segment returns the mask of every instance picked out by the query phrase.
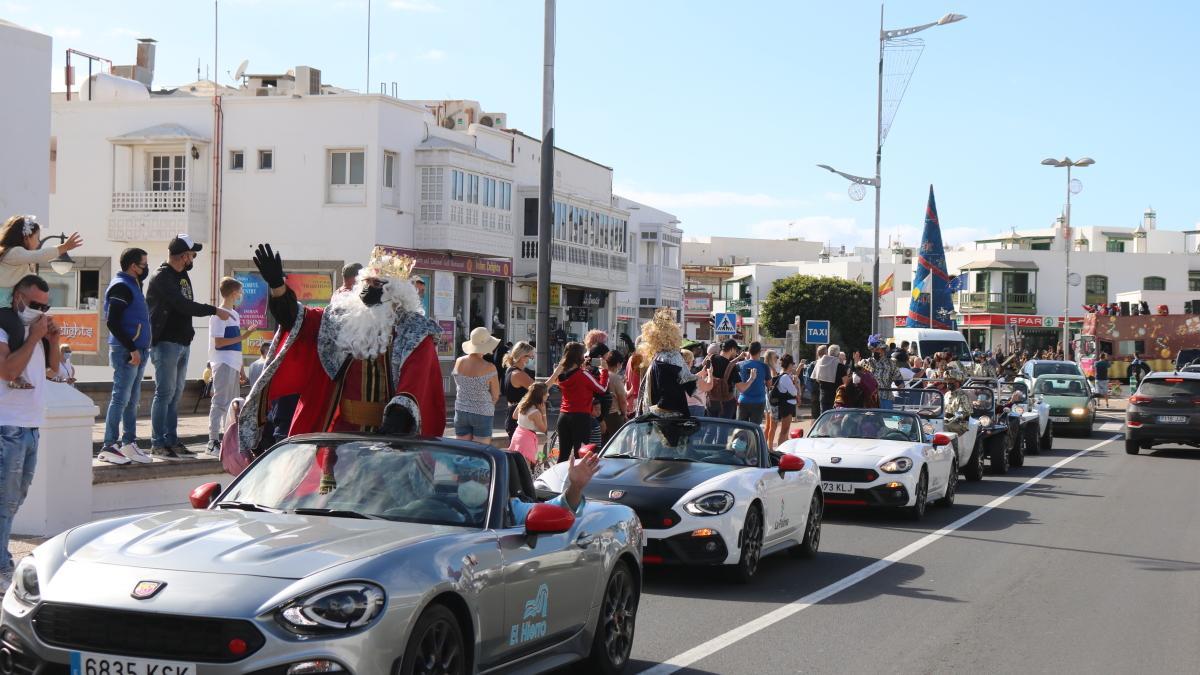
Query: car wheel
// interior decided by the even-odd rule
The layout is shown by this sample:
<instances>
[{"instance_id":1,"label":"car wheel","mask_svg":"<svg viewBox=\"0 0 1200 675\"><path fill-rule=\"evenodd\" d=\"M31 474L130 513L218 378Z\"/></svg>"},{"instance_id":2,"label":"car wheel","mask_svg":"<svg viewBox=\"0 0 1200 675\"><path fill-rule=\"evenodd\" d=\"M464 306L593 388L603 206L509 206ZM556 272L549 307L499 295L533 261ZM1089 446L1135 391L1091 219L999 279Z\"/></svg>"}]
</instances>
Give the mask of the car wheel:
<instances>
[{"instance_id":1,"label":"car wheel","mask_svg":"<svg viewBox=\"0 0 1200 675\"><path fill-rule=\"evenodd\" d=\"M1016 434L1012 437L1009 461L1011 467L1018 468L1024 466L1025 452L1025 445L1026 435L1025 430L1019 428Z\"/></svg>"},{"instance_id":2,"label":"car wheel","mask_svg":"<svg viewBox=\"0 0 1200 675\"><path fill-rule=\"evenodd\" d=\"M965 477L971 481L978 481L982 479L984 474L984 461L983 444L980 438L977 436L972 454L963 470Z\"/></svg>"},{"instance_id":3,"label":"car wheel","mask_svg":"<svg viewBox=\"0 0 1200 675\"><path fill-rule=\"evenodd\" d=\"M757 505L752 505L748 511L743 526L740 560L731 570L733 579L740 583L749 583L757 571L761 556L763 535L763 528L761 510Z\"/></svg>"},{"instance_id":4,"label":"car wheel","mask_svg":"<svg viewBox=\"0 0 1200 675\"><path fill-rule=\"evenodd\" d=\"M1025 441L1023 445L1026 453L1035 455L1040 453L1040 441L1037 424L1036 423L1028 425L1025 436ZM1047 423L1049 427L1051 423Z\"/></svg>"},{"instance_id":5,"label":"car wheel","mask_svg":"<svg viewBox=\"0 0 1200 675\"><path fill-rule=\"evenodd\" d=\"M1051 422L1047 424L1046 432L1042 435L1039 444L1040 451L1049 451L1052 449L1054 436L1053 431L1053 423Z\"/></svg>"},{"instance_id":6,"label":"car wheel","mask_svg":"<svg viewBox=\"0 0 1200 675\"><path fill-rule=\"evenodd\" d=\"M589 671L603 675L614 675L623 672L630 656L634 635L639 598L639 593L628 565L623 561L618 561L609 579L602 602L596 630L588 660Z\"/></svg>"},{"instance_id":7,"label":"car wheel","mask_svg":"<svg viewBox=\"0 0 1200 675\"><path fill-rule=\"evenodd\" d=\"M991 448L989 456L992 472L998 475L1003 475L1007 473L1009 469L1009 455L1006 437L998 435L990 438Z\"/></svg>"},{"instance_id":8,"label":"car wheel","mask_svg":"<svg viewBox=\"0 0 1200 675\"><path fill-rule=\"evenodd\" d=\"M927 505L928 495L928 475L926 469L922 468L915 495L915 501L913 505L907 508L907 515L911 520L918 521L924 517Z\"/></svg>"},{"instance_id":9,"label":"car wheel","mask_svg":"<svg viewBox=\"0 0 1200 675\"><path fill-rule=\"evenodd\" d=\"M1140 448L1140 442L1135 440L1129 439L1125 439L1125 449L1126 453L1131 455L1135 455L1139 454Z\"/></svg>"},{"instance_id":10,"label":"car wheel","mask_svg":"<svg viewBox=\"0 0 1200 675\"><path fill-rule=\"evenodd\" d=\"M416 675L435 674L458 675L467 673L467 659L461 630L455 615L445 605L435 604L427 608L419 618L408 640L400 670L400 675Z\"/></svg>"},{"instance_id":11,"label":"car wheel","mask_svg":"<svg viewBox=\"0 0 1200 675\"><path fill-rule=\"evenodd\" d=\"M799 545L789 550L794 557L810 559L816 556L819 549L823 516L823 501L820 491L814 491L807 519L803 542Z\"/></svg>"},{"instance_id":12,"label":"car wheel","mask_svg":"<svg viewBox=\"0 0 1200 675\"><path fill-rule=\"evenodd\" d=\"M958 464L956 459L953 459L944 496L936 502L939 506L948 508L954 505L958 480Z\"/></svg>"},{"instance_id":13,"label":"car wheel","mask_svg":"<svg viewBox=\"0 0 1200 675\"><path fill-rule=\"evenodd\" d=\"M1093 416L1089 421L1086 427L1083 432L1084 438L1092 438L1094 431L1095 417Z\"/></svg>"}]
</instances>

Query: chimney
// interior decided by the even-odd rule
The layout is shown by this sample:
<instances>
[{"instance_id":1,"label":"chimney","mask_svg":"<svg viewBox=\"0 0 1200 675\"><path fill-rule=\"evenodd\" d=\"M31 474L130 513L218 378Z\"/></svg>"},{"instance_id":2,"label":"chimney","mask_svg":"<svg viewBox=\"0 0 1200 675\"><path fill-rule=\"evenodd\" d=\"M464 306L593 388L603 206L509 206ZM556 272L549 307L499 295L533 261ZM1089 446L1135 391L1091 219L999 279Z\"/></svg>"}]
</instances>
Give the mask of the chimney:
<instances>
[{"instance_id":1,"label":"chimney","mask_svg":"<svg viewBox=\"0 0 1200 675\"><path fill-rule=\"evenodd\" d=\"M293 93L304 96L321 94L321 70L307 66L296 66L294 70L295 84Z\"/></svg>"},{"instance_id":2,"label":"chimney","mask_svg":"<svg viewBox=\"0 0 1200 675\"><path fill-rule=\"evenodd\" d=\"M152 85L155 67L156 40L148 38L142 38L138 40L136 62L137 69L135 78L149 89Z\"/></svg>"}]
</instances>

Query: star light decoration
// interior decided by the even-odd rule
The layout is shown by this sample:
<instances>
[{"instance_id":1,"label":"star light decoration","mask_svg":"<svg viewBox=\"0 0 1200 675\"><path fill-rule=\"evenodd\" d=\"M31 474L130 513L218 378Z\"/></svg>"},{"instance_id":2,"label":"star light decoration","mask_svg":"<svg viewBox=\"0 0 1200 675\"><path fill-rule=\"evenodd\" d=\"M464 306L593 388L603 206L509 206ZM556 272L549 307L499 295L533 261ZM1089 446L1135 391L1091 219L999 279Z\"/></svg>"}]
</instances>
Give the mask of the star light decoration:
<instances>
[{"instance_id":1,"label":"star light decoration","mask_svg":"<svg viewBox=\"0 0 1200 675\"><path fill-rule=\"evenodd\" d=\"M952 312L952 311L948 309L943 307L936 312L943 319L947 319Z\"/></svg>"}]
</instances>

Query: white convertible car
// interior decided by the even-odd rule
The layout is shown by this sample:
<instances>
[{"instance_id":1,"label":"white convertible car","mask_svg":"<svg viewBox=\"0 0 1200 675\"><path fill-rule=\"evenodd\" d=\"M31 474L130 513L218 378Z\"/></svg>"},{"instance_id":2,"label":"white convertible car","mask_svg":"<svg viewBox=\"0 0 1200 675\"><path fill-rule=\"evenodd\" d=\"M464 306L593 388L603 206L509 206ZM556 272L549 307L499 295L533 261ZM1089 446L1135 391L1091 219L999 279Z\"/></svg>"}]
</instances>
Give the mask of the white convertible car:
<instances>
[{"instance_id":1,"label":"white convertible car","mask_svg":"<svg viewBox=\"0 0 1200 675\"><path fill-rule=\"evenodd\" d=\"M760 426L724 419L698 418L668 419L645 417L627 423L604 447L600 469L584 491L588 499L613 502L631 507L642 522L644 537L643 562L647 565L725 565L736 581L750 581L763 555L786 550L805 558L815 555L819 546L823 508L823 500L816 463L795 453L788 455L768 451ZM558 464L537 477L535 485L540 491L561 492L566 476L566 464Z\"/></svg>"},{"instance_id":2,"label":"white convertible car","mask_svg":"<svg viewBox=\"0 0 1200 675\"><path fill-rule=\"evenodd\" d=\"M914 519L923 518L928 502L936 500L942 506L953 506L958 478L958 462L948 434L929 433L922 419L913 412L871 409L834 409L821 414L807 438L790 439L778 449L783 452L815 459L820 466L821 482L826 504L893 507L902 507Z\"/></svg>"}]
</instances>

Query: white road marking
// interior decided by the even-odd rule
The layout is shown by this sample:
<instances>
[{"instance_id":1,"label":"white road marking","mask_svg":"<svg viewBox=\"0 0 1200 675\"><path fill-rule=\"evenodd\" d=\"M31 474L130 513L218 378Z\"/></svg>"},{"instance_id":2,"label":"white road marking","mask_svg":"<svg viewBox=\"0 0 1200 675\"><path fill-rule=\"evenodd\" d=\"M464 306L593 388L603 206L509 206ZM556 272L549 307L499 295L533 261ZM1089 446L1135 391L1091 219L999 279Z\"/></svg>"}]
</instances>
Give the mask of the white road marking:
<instances>
[{"instance_id":1,"label":"white road marking","mask_svg":"<svg viewBox=\"0 0 1200 675\"><path fill-rule=\"evenodd\" d=\"M1068 463L1121 437L1113 436L1061 460L1001 496L996 498L941 529L929 534L852 574L749 622L711 639L660 664L642 671L642 675L670 675L722 650L865 580L925 548L951 533L965 526L1041 481Z\"/></svg>"},{"instance_id":2,"label":"white road marking","mask_svg":"<svg viewBox=\"0 0 1200 675\"><path fill-rule=\"evenodd\" d=\"M1123 432L1125 427L1123 422L1104 422L1097 429L1102 433L1106 433Z\"/></svg>"}]
</instances>

